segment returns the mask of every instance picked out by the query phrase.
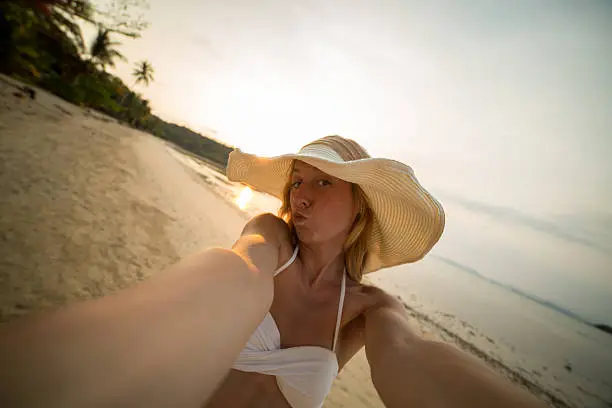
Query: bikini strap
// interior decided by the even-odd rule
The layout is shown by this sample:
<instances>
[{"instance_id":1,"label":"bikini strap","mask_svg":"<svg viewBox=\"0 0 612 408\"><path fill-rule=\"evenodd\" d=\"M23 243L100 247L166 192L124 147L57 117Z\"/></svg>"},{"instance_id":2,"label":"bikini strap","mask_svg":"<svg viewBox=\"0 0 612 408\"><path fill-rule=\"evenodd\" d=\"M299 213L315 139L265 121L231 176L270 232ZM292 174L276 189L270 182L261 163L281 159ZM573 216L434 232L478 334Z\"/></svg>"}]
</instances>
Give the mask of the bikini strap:
<instances>
[{"instance_id":1,"label":"bikini strap","mask_svg":"<svg viewBox=\"0 0 612 408\"><path fill-rule=\"evenodd\" d=\"M274 272L274 276L276 276L289 267L295 260L298 254L299 246L296 246L296 248L294 250L292 257L283 265Z\"/></svg>"},{"instance_id":2,"label":"bikini strap","mask_svg":"<svg viewBox=\"0 0 612 408\"><path fill-rule=\"evenodd\" d=\"M342 277L340 297L337 318L332 347L332 351L335 352L337 340L338 338L341 320L342 314L345 295L346 285L346 271L343 271L343 275Z\"/></svg>"}]
</instances>

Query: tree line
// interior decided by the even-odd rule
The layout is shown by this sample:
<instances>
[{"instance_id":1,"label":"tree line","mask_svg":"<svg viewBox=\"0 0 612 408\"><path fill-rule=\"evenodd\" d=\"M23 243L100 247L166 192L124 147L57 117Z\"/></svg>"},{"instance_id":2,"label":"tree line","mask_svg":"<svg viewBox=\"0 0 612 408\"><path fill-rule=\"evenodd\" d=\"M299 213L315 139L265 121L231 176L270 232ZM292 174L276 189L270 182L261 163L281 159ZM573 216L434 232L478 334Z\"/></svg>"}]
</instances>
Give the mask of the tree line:
<instances>
[{"instance_id":1,"label":"tree line","mask_svg":"<svg viewBox=\"0 0 612 408\"><path fill-rule=\"evenodd\" d=\"M118 60L127 61L120 51L120 38L138 38L149 25L143 16L148 5L145 0L112 0L97 8L90 0L30 0L12 1L0 0L0 71L27 84L32 84L47 90L74 104L94 109L114 118L125 124L150 133L177 144L183 148L225 167L230 148L183 127L166 122L151 113L150 102L132 88L139 86L147 86L154 81L154 69L148 60L135 62L132 74L134 79L132 87L127 86L120 78L107 71L108 67L114 67ZM84 39L81 27L84 23L96 26L97 32L93 39L89 42Z\"/></svg>"}]
</instances>

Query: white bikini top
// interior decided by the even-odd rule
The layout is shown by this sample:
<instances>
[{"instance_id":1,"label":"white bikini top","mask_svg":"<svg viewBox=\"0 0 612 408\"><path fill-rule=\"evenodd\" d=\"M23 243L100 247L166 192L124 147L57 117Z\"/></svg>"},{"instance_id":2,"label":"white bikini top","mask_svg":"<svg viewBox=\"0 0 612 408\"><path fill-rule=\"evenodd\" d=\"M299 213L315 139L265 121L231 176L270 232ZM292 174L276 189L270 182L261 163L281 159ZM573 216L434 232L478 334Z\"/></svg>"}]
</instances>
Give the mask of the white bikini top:
<instances>
[{"instance_id":1,"label":"white bikini top","mask_svg":"<svg viewBox=\"0 0 612 408\"><path fill-rule=\"evenodd\" d=\"M272 315L268 312L252 335L231 368L241 371L254 372L275 376L279 388L286 399L293 408L317 408L321 407L338 373L339 367L335 352L341 319L345 294L346 280L346 273L343 273L337 319L331 350L318 346L301 346L281 349L281 339L279 329ZM282 272L292 264L298 255L298 247L296 247L292 256L286 263L275 272L275 276Z\"/></svg>"}]
</instances>

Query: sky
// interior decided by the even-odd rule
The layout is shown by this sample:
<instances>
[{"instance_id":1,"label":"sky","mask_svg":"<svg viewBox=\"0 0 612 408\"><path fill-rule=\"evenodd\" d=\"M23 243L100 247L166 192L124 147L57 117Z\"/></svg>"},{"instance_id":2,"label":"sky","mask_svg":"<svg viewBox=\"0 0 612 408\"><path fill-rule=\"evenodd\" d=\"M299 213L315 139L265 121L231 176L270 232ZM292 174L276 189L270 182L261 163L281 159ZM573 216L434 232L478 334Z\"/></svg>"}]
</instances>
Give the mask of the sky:
<instances>
[{"instance_id":1,"label":"sky","mask_svg":"<svg viewBox=\"0 0 612 408\"><path fill-rule=\"evenodd\" d=\"M597 320L612 312L612 43L612 6L611 2L539 1L519 0L511 3L496 1L444 2L435 1L245 0L171 2L151 0L147 16L151 25L139 40L118 39L129 63L118 63L116 73L131 85L133 63L146 58L155 67L156 81L147 88L139 88L159 116L205 133L214 128L217 139L252 153L271 155L297 151L303 144L331 133L358 140L372 155L393 158L412 166L420 182L446 206L448 226L436 251L507 282L570 305Z\"/></svg>"}]
</instances>

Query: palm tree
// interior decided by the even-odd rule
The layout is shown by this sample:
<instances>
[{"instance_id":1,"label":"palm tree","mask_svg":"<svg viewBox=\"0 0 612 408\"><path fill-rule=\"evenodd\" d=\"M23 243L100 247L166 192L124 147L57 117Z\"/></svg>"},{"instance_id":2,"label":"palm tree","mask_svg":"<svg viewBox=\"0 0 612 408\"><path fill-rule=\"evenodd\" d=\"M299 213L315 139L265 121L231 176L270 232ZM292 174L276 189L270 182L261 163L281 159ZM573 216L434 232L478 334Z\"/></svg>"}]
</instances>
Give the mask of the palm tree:
<instances>
[{"instance_id":1,"label":"palm tree","mask_svg":"<svg viewBox=\"0 0 612 408\"><path fill-rule=\"evenodd\" d=\"M92 61L99 65L104 71L107 65L108 66L114 67L116 58L126 61L126 59L120 52L113 48L113 47L121 44L111 40L109 30L100 26L98 28L98 32L90 47L90 54Z\"/></svg>"},{"instance_id":2,"label":"palm tree","mask_svg":"<svg viewBox=\"0 0 612 408\"><path fill-rule=\"evenodd\" d=\"M94 8L89 0L24 0L9 2L5 0L0 0L0 5L11 5L24 10L28 10L28 14L22 15L28 21L19 21L19 25L23 28L30 29L33 20L39 21L43 30L41 34L62 40L65 35L72 41L80 53L85 52L85 45L79 23L84 21L93 22L92 17L94 13ZM17 10L13 7L13 11Z\"/></svg>"},{"instance_id":3,"label":"palm tree","mask_svg":"<svg viewBox=\"0 0 612 408\"><path fill-rule=\"evenodd\" d=\"M154 70L151 64L148 61L144 60L138 62L132 74L136 79L135 84L143 83L147 86L154 81Z\"/></svg>"},{"instance_id":4,"label":"palm tree","mask_svg":"<svg viewBox=\"0 0 612 408\"><path fill-rule=\"evenodd\" d=\"M38 0L39 7L43 7L43 13L45 3L47 3L48 10L46 13L49 17L50 23L63 31L70 36L80 52L83 53L86 51L86 45L82 35L81 28L78 22L93 22L94 7L89 0L66 0L44 1Z\"/></svg>"},{"instance_id":5,"label":"palm tree","mask_svg":"<svg viewBox=\"0 0 612 408\"><path fill-rule=\"evenodd\" d=\"M131 86L133 87L142 82L147 86L154 81L154 70L151 64L147 60L143 60L136 63L132 74L135 78L135 83ZM127 97L132 95L133 93L130 89L126 88L126 90L119 102L123 106Z\"/></svg>"}]
</instances>

